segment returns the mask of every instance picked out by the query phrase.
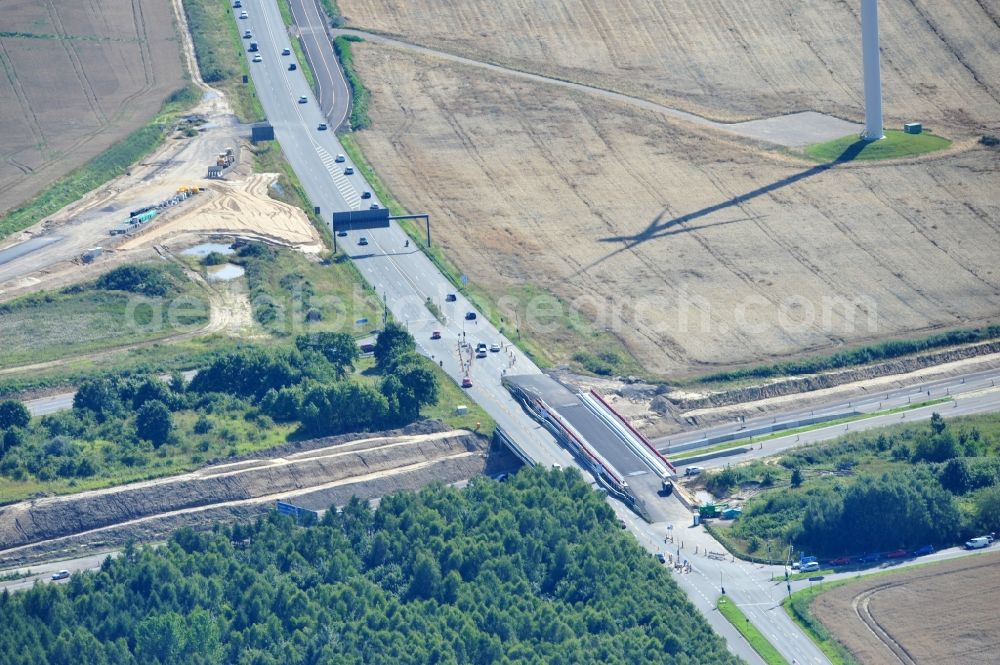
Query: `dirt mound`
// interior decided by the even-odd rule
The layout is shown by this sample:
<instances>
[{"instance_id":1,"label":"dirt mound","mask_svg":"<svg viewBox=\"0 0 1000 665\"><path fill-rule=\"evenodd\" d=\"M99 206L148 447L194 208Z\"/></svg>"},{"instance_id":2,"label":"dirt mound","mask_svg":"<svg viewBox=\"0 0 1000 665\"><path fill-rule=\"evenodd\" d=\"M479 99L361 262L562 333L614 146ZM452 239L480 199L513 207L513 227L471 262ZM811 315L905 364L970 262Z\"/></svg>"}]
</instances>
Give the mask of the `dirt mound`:
<instances>
[{"instance_id":1,"label":"dirt mound","mask_svg":"<svg viewBox=\"0 0 1000 665\"><path fill-rule=\"evenodd\" d=\"M481 438L466 431L446 431L429 434L374 435L364 438L324 440L294 444L270 452L270 456L235 460L179 476L72 495L33 500L0 508L0 556L7 557L27 545L78 534L92 534L113 528L137 526L166 517L180 517L212 509L271 503L275 500L305 494L321 497L341 496L347 486L429 468L449 461L476 458L481 471L486 448ZM432 474L425 483L437 477Z\"/></svg>"},{"instance_id":2,"label":"dirt mound","mask_svg":"<svg viewBox=\"0 0 1000 665\"><path fill-rule=\"evenodd\" d=\"M277 174L253 174L242 180L230 180L211 183L205 192L196 197L194 204L185 208L166 222L152 225L145 231L122 243L117 249L125 251L160 242L183 233L196 233L203 234L226 233L259 239L313 253L322 250L322 243L317 232L302 210L271 198L268 193L269 188L277 179Z\"/></svg>"}]
</instances>

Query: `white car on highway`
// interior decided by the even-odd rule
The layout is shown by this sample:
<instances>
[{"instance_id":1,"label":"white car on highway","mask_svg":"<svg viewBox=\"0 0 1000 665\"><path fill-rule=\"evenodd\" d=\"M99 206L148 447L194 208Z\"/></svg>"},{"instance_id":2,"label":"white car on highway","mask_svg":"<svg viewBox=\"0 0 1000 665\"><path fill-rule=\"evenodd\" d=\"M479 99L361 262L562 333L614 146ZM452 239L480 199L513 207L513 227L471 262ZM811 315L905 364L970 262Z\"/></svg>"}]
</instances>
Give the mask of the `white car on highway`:
<instances>
[{"instance_id":1,"label":"white car on highway","mask_svg":"<svg viewBox=\"0 0 1000 665\"><path fill-rule=\"evenodd\" d=\"M262 62L262 56L259 54L257 54L253 56L252 61L256 63Z\"/></svg>"},{"instance_id":2,"label":"white car on highway","mask_svg":"<svg viewBox=\"0 0 1000 665\"><path fill-rule=\"evenodd\" d=\"M70 577L70 571L63 569L53 574L51 577L52 580L59 580L66 579Z\"/></svg>"}]
</instances>

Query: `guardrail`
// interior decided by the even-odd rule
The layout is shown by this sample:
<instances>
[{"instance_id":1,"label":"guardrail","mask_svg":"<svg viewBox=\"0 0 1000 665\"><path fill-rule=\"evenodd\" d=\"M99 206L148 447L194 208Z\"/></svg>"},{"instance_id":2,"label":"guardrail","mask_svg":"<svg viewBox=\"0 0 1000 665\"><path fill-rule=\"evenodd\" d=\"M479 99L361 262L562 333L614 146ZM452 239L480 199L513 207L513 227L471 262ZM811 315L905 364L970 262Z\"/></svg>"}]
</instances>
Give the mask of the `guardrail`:
<instances>
[{"instance_id":1,"label":"guardrail","mask_svg":"<svg viewBox=\"0 0 1000 665\"><path fill-rule=\"evenodd\" d=\"M590 394L597 400L623 425L657 458L676 476L676 467L653 446L653 444L609 403L605 399L596 389L591 389Z\"/></svg>"},{"instance_id":2,"label":"guardrail","mask_svg":"<svg viewBox=\"0 0 1000 665\"><path fill-rule=\"evenodd\" d=\"M640 505L623 478L595 451L590 448L557 413L552 410L538 397L527 392L515 384L505 379L503 384L528 412L531 416L543 425L559 441L590 469L600 484L612 495L617 497L645 517L644 508Z\"/></svg>"}]
</instances>

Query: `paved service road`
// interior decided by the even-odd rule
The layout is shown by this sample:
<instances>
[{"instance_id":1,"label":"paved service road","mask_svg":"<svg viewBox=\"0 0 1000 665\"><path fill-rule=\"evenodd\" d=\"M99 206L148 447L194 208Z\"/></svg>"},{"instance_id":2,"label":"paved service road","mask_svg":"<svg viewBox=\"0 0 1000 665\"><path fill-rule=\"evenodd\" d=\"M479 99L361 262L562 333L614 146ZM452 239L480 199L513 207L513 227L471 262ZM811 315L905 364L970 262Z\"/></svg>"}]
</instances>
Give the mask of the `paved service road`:
<instances>
[{"instance_id":1,"label":"paved service road","mask_svg":"<svg viewBox=\"0 0 1000 665\"><path fill-rule=\"evenodd\" d=\"M776 437L757 443L746 443L747 452L739 455L717 457L692 463L704 468L713 468L736 462L773 455L787 449L833 439L847 433L902 423L929 419L935 411L947 418L963 415L1000 411L1000 370L992 369L958 377L938 380L901 390L879 393L860 401L840 402L813 410L817 415L823 412L842 413L849 409L862 413L872 413L945 397L948 401L896 413L877 415L848 423L817 428L803 433ZM676 436L654 442L661 451L669 457L669 448L679 447L694 451L699 440L730 432L748 431L771 422L772 418L750 420L740 425L726 425ZM811 412L800 411L774 418L776 422L794 422L801 417L809 418ZM682 470L685 465L684 460L676 460L675 464Z\"/></svg>"},{"instance_id":2,"label":"paved service road","mask_svg":"<svg viewBox=\"0 0 1000 665\"><path fill-rule=\"evenodd\" d=\"M20 569L1 571L5 574L15 573L17 574L30 573L17 579L0 582L0 590L14 592L29 589L37 583L51 582L56 583L64 583L69 580L52 581L51 577L54 572L65 569L73 573L84 570L98 570L105 559L109 556L116 557L118 552L106 552L73 559L48 561Z\"/></svg>"}]
</instances>

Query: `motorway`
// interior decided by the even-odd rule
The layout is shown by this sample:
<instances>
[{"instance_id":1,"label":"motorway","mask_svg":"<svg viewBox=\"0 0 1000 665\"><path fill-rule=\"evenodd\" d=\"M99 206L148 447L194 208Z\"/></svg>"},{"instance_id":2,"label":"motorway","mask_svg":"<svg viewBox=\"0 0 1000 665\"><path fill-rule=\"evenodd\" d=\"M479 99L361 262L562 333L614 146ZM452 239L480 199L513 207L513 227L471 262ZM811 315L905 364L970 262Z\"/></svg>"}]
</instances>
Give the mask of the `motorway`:
<instances>
[{"instance_id":1,"label":"motorway","mask_svg":"<svg viewBox=\"0 0 1000 665\"><path fill-rule=\"evenodd\" d=\"M541 374L538 368L479 314L474 321L464 317L475 309L460 293L452 303L444 297L454 289L421 251L407 245L408 237L394 222L389 229L350 233L338 238L363 276L385 300L395 319L406 324L417 340L418 350L437 362L456 381L467 375L474 382L470 394L537 463L544 465L577 466L569 452L559 446L548 432L529 417L501 384L503 373ZM352 163L334 163L330 156L343 152L333 132L315 130L323 118L300 70L287 71L288 56L279 55L289 44L275 0L259 0L248 9L249 19L239 20L241 30L252 29L263 59L249 66L259 98L285 154L314 205L328 218L333 211L358 209L361 201L357 193L367 186L360 175L344 176L340 168ZM732 651L755 665L763 662L727 622L720 622L712 604L699 607ZM789 620L766 621L764 625L784 633L793 653L815 651L813 644ZM464 341L502 344L503 352L489 353L485 359L470 358L460 345ZM445 321L437 321L424 304L429 299L440 307ZM679 511L687 511L675 500L666 503ZM370 241L365 247L357 244L362 234ZM429 339L436 329L443 335L441 340ZM709 585L699 592L703 594L715 593ZM307 96L307 104L296 103L300 95ZM803 662L827 663L823 658ZM699 577L703 586L708 578Z\"/></svg>"},{"instance_id":2,"label":"motorway","mask_svg":"<svg viewBox=\"0 0 1000 665\"><path fill-rule=\"evenodd\" d=\"M396 320L406 325L417 341L418 351L436 361L458 383L467 375L474 384L467 392L541 465L572 465L570 453L559 447L549 433L528 417L499 382L504 371L513 370L520 374L541 374L539 369L479 314L475 320L465 320L465 314L475 310L460 293L454 302L446 302L446 295L455 290L423 253L409 243L409 238L395 222L389 228L350 233L337 239L371 287L384 299ZM287 67L292 58L280 54L290 43L275 0L263 0L248 7L249 18L238 21L241 32L250 28L258 43L263 62L249 64L259 98L287 158L313 203L327 220L334 211L355 210L379 201L374 197L362 200L359 193L369 188L351 160L339 163L334 158L343 152L334 132L315 129L325 119L300 69L290 72ZM467 351L460 353L460 341L500 343L505 351L490 354L484 359L471 358ZM425 304L429 300L437 304L445 320L437 321ZM355 167L354 175L344 175L346 165ZM441 339L430 340L432 331L441 332ZM358 241L364 235L369 243L363 247ZM297 103L299 96L306 96L307 103Z\"/></svg>"},{"instance_id":3,"label":"motorway","mask_svg":"<svg viewBox=\"0 0 1000 665\"><path fill-rule=\"evenodd\" d=\"M318 101L321 112L328 120L329 126L335 130L344 128L351 106L350 89L335 55L330 47L330 41L326 29L326 20L314 0L289 0L292 14L308 60L315 74L318 91Z\"/></svg>"},{"instance_id":4,"label":"motorway","mask_svg":"<svg viewBox=\"0 0 1000 665\"><path fill-rule=\"evenodd\" d=\"M396 320L405 323L416 339L419 351L437 362L457 382L467 375L474 384L468 391L535 461L544 465L575 465L572 456L521 409L500 382L504 373L542 376L538 368L480 315L469 321L464 316L475 309L459 294L453 303L444 297L454 289L420 250L407 246L408 237L395 223L388 229L349 233L338 239L365 279L386 302ZM343 151L333 131L318 131L317 124L327 121L325 112L337 113L335 99L319 106L300 71L287 70L294 57L280 55L291 44L274 0L249 2L248 19L238 20L241 33L249 28L259 45L262 62L249 64L257 93L286 156L314 205L319 206L325 219L334 211L360 209L378 200L360 198L368 186L359 173L347 176L342 169L353 164L334 160ZM693 563L691 574L677 574L677 581L734 652L754 664L763 662L713 607L722 585L788 660L803 663L829 662L775 604L774 568L696 556L692 552L722 549L701 527L689 528L690 512L675 499L663 502L664 513L651 525L614 503L616 509L646 548L658 548L668 530L676 535L670 549ZM476 360L462 342L500 343L504 350ZM293 13L305 13L311 0L292 0ZM443 321L437 320L425 305L429 299L443 311ZM35 408L55 408L55 398L42 398L50 401ZM430 340L432 331L441 331L441 340ZM370 242L363 246L358 242L363 234ZM317 37L311 44L318 49L322 45ZM71 569L65 562L53 566Z\"/></svg>"}]
</instances>

